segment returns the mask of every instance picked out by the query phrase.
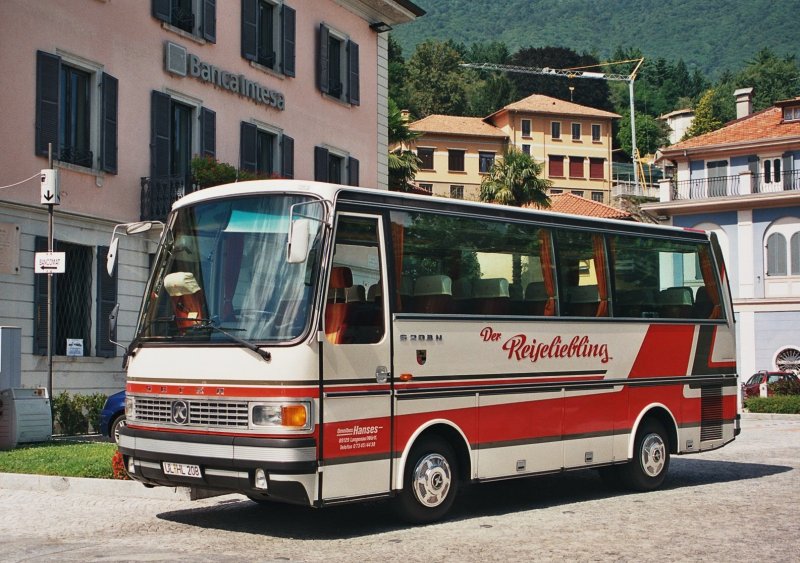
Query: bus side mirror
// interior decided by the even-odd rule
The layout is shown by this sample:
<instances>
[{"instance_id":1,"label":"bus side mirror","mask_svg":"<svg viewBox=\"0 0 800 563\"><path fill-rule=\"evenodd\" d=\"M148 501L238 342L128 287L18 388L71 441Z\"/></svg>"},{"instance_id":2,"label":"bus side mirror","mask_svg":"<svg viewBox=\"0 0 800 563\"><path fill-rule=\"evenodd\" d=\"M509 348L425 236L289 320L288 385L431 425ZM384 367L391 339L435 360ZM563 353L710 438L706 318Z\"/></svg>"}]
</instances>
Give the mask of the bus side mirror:
<instances>
[{"instance_id":1,"label":"bus side mirror","mask_svg":"<svg viewBox=\"0 0 800 563\"><path fill-rule=\"evenodd\" d=\"M119 237L114 237L111 242L109 248L107 255L106 265L106 269L109 277L113 276L113 271L114 271L119 241Z\"/></svg>"},{"instance_id":2,"label":"bus side mirror","mask_svg":"<svg viewBox=\"0 0 800 563\"><path fill-rule=\"evenodd\" d=\"M309 251L310 223L309 219L300 218L292 222L289 229L287 244L287 262L291 264L298 264L307 261Z\"/></svg>"}]
</instances>

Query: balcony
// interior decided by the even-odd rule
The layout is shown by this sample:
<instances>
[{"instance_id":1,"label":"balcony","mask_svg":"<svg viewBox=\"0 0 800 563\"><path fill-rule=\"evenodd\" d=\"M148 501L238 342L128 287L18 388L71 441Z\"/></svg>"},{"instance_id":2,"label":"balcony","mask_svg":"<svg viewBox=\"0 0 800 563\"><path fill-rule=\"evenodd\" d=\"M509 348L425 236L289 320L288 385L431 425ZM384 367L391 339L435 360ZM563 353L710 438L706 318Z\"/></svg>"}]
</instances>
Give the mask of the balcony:
<instances>
[{"instance_id":1,"label":"balcony","mask_svg":"<svg viewBox=\"0 0 800 563\"><path fill-rule=\"evenodd\" d=\"M790 191L800 191L800 170L790 170L782 173L778 182L765 182L762 175L754 175L750 172L743 172L737 175L685 180L678 181L674 178L661 180L659 184L660 192L660 201L678 201L699 200L757 194L776 193Z\"/></svg>"},{"instance_id":2,"label":"balcony","mask_svg":"<svg viewBox=\"0 0 800 563\"><path fill-rule=\"evenodd\" d=\"M185 175L174 175L159 177L142 177L140 183L141 187L140 220L144 221L153 220L164 221L171 208L172 204L180 198L189 193L197 190Z\"/></svg>"}]
</instances>

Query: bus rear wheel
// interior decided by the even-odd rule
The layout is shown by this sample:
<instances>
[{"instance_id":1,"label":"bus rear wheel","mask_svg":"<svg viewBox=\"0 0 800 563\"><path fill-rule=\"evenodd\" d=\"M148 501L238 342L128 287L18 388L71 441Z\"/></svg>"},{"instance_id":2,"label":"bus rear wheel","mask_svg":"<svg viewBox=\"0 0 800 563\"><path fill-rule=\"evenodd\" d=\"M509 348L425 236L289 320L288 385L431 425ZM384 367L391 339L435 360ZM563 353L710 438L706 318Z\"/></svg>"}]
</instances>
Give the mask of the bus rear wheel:
<instances>
[{"instance_id":1,"label":"bus rear wheel","mask_svg":"<svg viewBox=\"0 0 800 563\"><path fill-rule=\"evenodd\" d=\"M619 468L619 477L623 485L630 490L639 491L650 491L656 489L662 485L666 477L670 461L670 448L669 439L661 422L651 419L645 421L637 432L634 447L634 457L627 464Z\"/></svg>"},{"instance_id":2,"label":"bus rear wheel","mask_svg":"<svg viewBox=\"0 0 800 563\"><path fill-rule=\"evenodd\" d=\"M441 519L449 510L454 502L458 486L458 469L455 455L451 447L443 440L436 436L423 439L412 448L405 468L403 489L396 500L396 507L401 517L411 523L428 523Z\"/></svg>"}]
</instances>

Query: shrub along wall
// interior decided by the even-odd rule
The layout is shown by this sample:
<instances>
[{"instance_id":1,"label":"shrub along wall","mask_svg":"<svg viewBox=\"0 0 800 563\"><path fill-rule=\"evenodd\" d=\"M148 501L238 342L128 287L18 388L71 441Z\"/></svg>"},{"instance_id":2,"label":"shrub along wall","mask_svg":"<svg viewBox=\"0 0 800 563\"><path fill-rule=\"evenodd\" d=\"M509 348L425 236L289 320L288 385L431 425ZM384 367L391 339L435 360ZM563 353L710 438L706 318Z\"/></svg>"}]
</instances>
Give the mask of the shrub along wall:
<instances>
[{"instance_id":1,"label":"shrub along wall","mask_svg":"<svg viewBox=\"0 0 800 563\"><path fill-rule=\"evenodd\" d=\"M86 395L77 394L73 395L65 391L53 397L51 405L56 432L65 435L87 434L91 431L99 433L100 423L100 413L108 396L101 393Z\"/></svg>"}]
</instances>

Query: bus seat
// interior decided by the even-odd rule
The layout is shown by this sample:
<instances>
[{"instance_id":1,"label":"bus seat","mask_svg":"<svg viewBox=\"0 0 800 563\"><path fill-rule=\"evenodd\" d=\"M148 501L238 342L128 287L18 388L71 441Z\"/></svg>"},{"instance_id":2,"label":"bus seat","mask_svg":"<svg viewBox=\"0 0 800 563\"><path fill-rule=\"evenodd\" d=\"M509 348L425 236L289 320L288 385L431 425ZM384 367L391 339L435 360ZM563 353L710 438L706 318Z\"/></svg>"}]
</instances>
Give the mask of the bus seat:
<instances>
[{"instance_id":1,"label":"bus seat","mask_svg":"<svg viewBox=\"0 0 800 563\"><path fill-rule=\"evenodd\" d=\"M414 312L421 313L451 313L453 308L452 285L452 281L450 277L445 275L430 275L418 277L414 285Z\"/></svg>"},{"instance_id":2,"label":"bus seat","mask_svg":"<svg viewBox=\"0 0 800 563\"><path fill-rule=\"evenodd\" d=\"M366 302L366 292L364 286L360 285L353 285L344 289L344 298L345 302L350 303L361 303Z\"/></svg>"},{"instance_id":3,"label":"bus seat","mask_svg":"<svg viewBox=\"0 0 800 563\"><path fill-rule=\"evenodd\" d=\"M704 286L700 286L697 290L694 306L694 317L700 319L716 318L712 316L714 308L713 304L709 296L707 288Z\"/></svg>"},{"instance_id":4,"label":"bus seat","mask_svg":"<svg viewBox=\"0 0 800 563\"><path fill-rule=\"evenodd\" d=\"M367 291L367 301L372 303L381 301L382 295L382 289L381 284L377 283L370 286Z\"/></svg>"},{"instance_id":5,"label":"bus seat","mask_svg":"<svg viewBox=\"0 0 800 563\"><path fill-rule=\"evenodd\" d=\"M528 284L525 290L524 301L525 301L523 309L525 314L536 315L543 315L547 304L548 298L544 282L540 281L541 282L532 282Z\"/></svg>"},{"instance_id":6,"label":"bus seat","mask_svg":"<svg viewBox=\"0 0 800 563\"><path fill-rule=\"evenodd\" d=\"M657 310L652 290L646 289L629 289L617 291L614 306L614 312L616 317L657 317Z\"/></svg>"},{"instance_id":7,"label":"bus seat","mask_svg":"<svg viewBox=\"0 0 800 563\"><path fill-rule=\"evenodd\" d=\"M597 314L599 303L599 294L597 285L588 285L584 286L579 286L571 288L568 293L569 313L570 316L582 316L593 317Z\"/></svg>"},{"instance_id":8,"label":"bus seat","mask_svg":"<svg viewBox=\"0 0 800 563\"><path fill-rule=\"evenodd\" d=\"M203 317L203 306L204 298L202 290L191 272L173 272L164 277L164 287L171 299L177 326L182 331L196 323Z\"/></svg>"},{"instance_id":9,"label":"bus seat","mask_svg":"<svg viewBox=\"0 0 800 563\"><path fill-rule=\"evenodd\" d=\"M507 278L486 278L477 280L473 283L473 297L475 304L475 313L487 315L508 315L510 306L509 285Z\"/></svg>"},{"instance_id":10,"label":"bus seat","mask_svg":"<svg viewBox=\"0 0 800 563\"><path fill-rule=\"evenodd\" d=\"M455 312L467 314L472 312L472 280L469 278L459 278L453 282L453 300Z\"/></svg>"},{"instance_id":11,"label":"bus seat","mask_svg":"<svg viewBox=\"0 0 800 563\"><path fill-rule=\"evenodd\" d=\"M693 304L693 297L691 288L682 286L680 287L671 287L660 291L658 298L658 302L662 318L688 318L692 316Z\"/></svg>"},{"instance_id":12,"label":"bus seat","mask_svg":"<svg viewBox=\"0 0 800 563\"><path fill-rule=\"evenodd\" d=\"M353 285L352 271L347 267L332 267L329 284L328 299L325 311L325 327L326 337L328 341L334 344L344 343L344 337L347 326L347 321L350 305L345 299L346 290Z\"/></svg>"}]
</instances>

